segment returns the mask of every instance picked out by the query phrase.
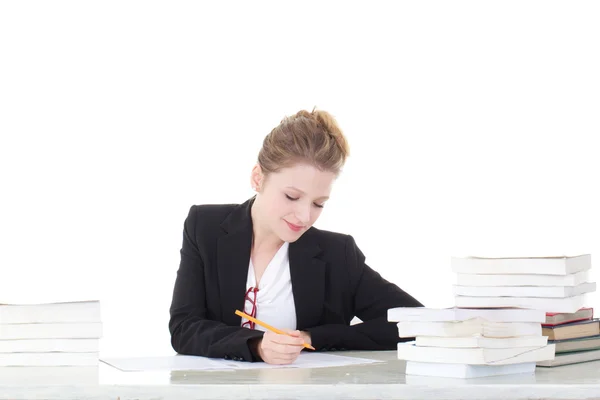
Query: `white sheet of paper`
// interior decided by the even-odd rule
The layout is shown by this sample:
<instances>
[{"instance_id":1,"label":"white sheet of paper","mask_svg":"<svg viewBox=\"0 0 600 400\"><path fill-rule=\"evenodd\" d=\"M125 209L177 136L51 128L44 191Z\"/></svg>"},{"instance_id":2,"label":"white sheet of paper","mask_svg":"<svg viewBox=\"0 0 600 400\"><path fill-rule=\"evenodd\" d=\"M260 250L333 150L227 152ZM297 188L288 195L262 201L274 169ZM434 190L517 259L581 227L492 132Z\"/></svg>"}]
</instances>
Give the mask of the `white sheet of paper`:
<instances>
[{"instance_id":1,"label":"white sheet of paper","mask_svg":"<svg viewBox=\"0 0 600 400\"><path fill-rule=\"evenodd\" d=\"M236 369L256 369L279 368L312 368L335 367L362 364L376 363L381 361L369 359L343 356L330 354L325 354L314 352L303 352L293 364L281 365L274 365L261 362L252 363L246 362L233 362L225 360L219 361L233 366Z\"/></svg>"},{"instance_id":2,"label":"white sheet of paper","mask_svg":"<svg viewBox=\"0 0 600 400\"><path fill-rule=\"evenodd\" d=\"M381 361L369 359L327 354L303 352L293 364L285 365L273 365L262 362L242 362L220 359L214 359L202 357L181 355L162 357L113 358L105 359L100 360L122 371L144 371L167 370L173 371L180 370L194 371L195 370L237 370L276 368L312 368L335 367L362 364L376 363Z\"/></svg>"},{"instance_id":3,"label":"white sheet of paper","mask_svg":"<svg viewBox=\"0 0 600 400\"><path fill-rule=\"evenodd\" d=\"M213 370L234 369L222 363L218 360L214 360L210 358L181 355L174 355L176 356L156 357L115 358L101 358L101 361L114 367L120 370L128 372L133 371L144 371L167 370L173 371L182 370Z\"/></svg>"}]
</instances>

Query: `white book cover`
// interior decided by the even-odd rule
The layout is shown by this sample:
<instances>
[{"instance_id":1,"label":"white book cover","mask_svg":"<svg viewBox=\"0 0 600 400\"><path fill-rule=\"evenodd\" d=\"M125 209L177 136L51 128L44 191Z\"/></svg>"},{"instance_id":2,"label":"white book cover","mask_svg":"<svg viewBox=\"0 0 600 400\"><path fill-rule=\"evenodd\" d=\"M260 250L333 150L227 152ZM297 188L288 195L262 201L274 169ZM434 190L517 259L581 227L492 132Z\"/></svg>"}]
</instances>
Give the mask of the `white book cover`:
<instances>
[{"instance_id":1,"label":"white book cover","mask_svg":"<svg viewBox=\"0 0 600 400\"><path fill-rule=\"evenodd\" d=\"M102 334L102 323L41 323L37 324L4 324L0 325L0 340L19 339L59 339L82 338L101 338Z\"/></svg>"},{"instance_id":2,"label":"white book cover","mask_svg":"<svg viewBox=\"0 0 600 400\"><path fill-rule=\"evenodd\" d=\"M576 286L487 286L475 287L454 285L453 290L455 295L481 297L538 297L561 298L570 297L586 293L590 293L596 290L596 282L587 282Z\"/></svg>"},{"instance_id":3,"label":"white book cover","mask_svg":"<svg viewBox=\"0 0 600 400\"><path fill-rule=\"evenodd\" d=\"M99 364L99 357L98 353L5 353L0 356L0 367L19 366L45 367L50 366L95 366Z\"/></svg>"},{"instance_id":4,"label":"white book cover","mask_svg":"<svg viewBox=\"0 0 600 400\"><path fill-rule=\"evenodd\" d=\"M0 324L44 323L86 322L101 322L100 305L100 301L77 301L75 302L49 303L47 304L4 304L0 303Z\"/></svg>"},{"instance_id":5,"label":"white book cover","mask_svg":"<svg viewBox=\"0 0 600 400\"><path fill-rule=\"evenodd\" d=\"M420 307L398 307L389 309L387 315L388 321L393 322L405 321L428 322L443 322L462 321L477 318L484 319L493 322L533 322L544 323L546 319L545 312L540 310L519 309L515 308L497 309L479 309L449 308L443 309Z\"/></svg>"},{"instance_id":6,"label":"white book cover","mask_svg":"<svg viewBox=\"0 0 600 400\"><path fill-rule=\"evenodd\" d=\"M437 336L440 337L464 337L469 336L502 337L542 336L542 328L541 323L523 322L492 322L481 319L472 319L472 320L453 322L435 322L401 321L397 323L399 337Z\"/></svg>"},{"instance_id":7,"label":"white book cover","mask_svg":"<svg viewBox=\"0 0 600 400\"><path fill-rule=\"evenodd\" d=\"M550 360L554 359L555 349L554 343L541 347L508 348L498 349L468 348L456 348L422 347L417 346L412 342L402 342L398 344L398 359L409 361L440 363L451 363L477 365L502 365Z\"/></svg>"},{"instance_id":8,"label":"white book cover","mask_svg":"<svg viewBox=\"0 0 600 400\"><path fill-rule=\"evenodd\" d=\"M463 308L485 308L496 307L500 308L513 307L541 310L546 312L563 313L573 313L582 308L586 305L586 294L564 298L532 297L486 297L464 296L454 296L455 300L455 306Z\"/></svg>"},{"instance_id":9,"label":"white book cover","mask_svg":"<svg viewBox=\"0 0 600 400\"><path fill-rule=\"evenodd\" d=\"M587 270L591 268L591 254L583 254L585 255L571 256L531 257L505 257L501 258L481 257L451 257L451 264L452 270L457 273L492 274L532 274L555 275L565 275Z\"/></svg>"},{"instance_id":10,"label":"white book cover","mask_svg":"<svg viewBox=\"0 0 600 400\"><path fill-rule=\"evenodd\" d=\"M413 361L407 361L406 366L406 375L412 375L438 377L457 378L476 378L517 374L531 374L535 373L536 364L535 362L500 365L477 365L450 363L447 364L441 363L421 362Z\"/></svg>"},{"instance_id":11,"label":"white book cover","mask_svg":"<svg viewBox=\"0 0 600 400\"><path fill-rule=\"evenodd\" d=\"M15 353L30 352L34 353L53 352L83 353L90 352L99 352L99 339L13 339L11 340L0 340L0 353Z\"/></svg>"},{"instance_id":12,"label":"white book cover","mask_svg":"<svg viewBox=\"0 0 600 400\"><path fill-rule=\"evenodd\" d=\"M575 286L590 281L590 271L586 270L571 274L565 275L520 274L480 274L456 273L456 284L462 286L472 286L476 287L487 286Z\"/></svg>"},{"instance_id":13,"label":"white book cover","mask_svg":"<svg viewBox=\"0 0 600 400\"><path fill-rule=\"evenodd\" d=\"M480 336L460 337L444 337L418 336L415 339L416 346L433 347L462 348L506 348L529 347L542 347L548 344L548 336L530 336L499 338L493 338Z\"/></svg>"}]
</instances>

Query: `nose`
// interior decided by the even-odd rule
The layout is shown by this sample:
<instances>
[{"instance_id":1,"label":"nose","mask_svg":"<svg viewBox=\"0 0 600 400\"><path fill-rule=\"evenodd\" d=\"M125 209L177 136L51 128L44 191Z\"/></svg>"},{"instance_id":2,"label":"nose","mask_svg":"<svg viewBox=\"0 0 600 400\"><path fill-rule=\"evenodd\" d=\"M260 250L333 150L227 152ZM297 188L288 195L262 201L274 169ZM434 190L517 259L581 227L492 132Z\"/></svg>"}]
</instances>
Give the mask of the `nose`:
<instances>
[{"instance_id":1,"label":"nose","mask_svg":"<svg viewBox=\"0 0 600 400\"><path fill-rule=\"evenodd\" d=\"M303 224L301 225L306 225L309 223L311 210L310 203L308 206L304 204L300 204L296 207L295 214L296 218Z\"/></svg>"}]
</instances>

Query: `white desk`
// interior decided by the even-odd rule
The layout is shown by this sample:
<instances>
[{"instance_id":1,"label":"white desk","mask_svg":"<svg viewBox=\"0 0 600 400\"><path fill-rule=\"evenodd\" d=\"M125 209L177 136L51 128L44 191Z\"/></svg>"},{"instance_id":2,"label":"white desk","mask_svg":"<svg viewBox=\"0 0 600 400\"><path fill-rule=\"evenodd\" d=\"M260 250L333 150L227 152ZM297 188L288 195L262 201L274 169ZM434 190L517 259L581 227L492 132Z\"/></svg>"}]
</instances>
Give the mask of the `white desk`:
<instances>
[{"instance_id":1,"label":"white desk","mask_svg":"<svg viewBox=\"0 0 600 400\"><path fill-rule=\"evenodd\" d=\"M119 400L135 399L144 400L233 399L315 399L319 398L370 399L466 399L490 400L494 399L600 399L600 361L553 368L538 368L535 375L466 379L431 378L404 375L405 362L396 359L396 352L339 352L334 354L387 360L383 363L345 367L309 369L275 369L191 372L176 371L134 372L123 372L103 363L97 368L88 368L83 372L66 368L53 378L34 368L0 368L0 400L44 399L53 400L73 399L96 400L104 399Z\"/></svg>"}]
</instances>

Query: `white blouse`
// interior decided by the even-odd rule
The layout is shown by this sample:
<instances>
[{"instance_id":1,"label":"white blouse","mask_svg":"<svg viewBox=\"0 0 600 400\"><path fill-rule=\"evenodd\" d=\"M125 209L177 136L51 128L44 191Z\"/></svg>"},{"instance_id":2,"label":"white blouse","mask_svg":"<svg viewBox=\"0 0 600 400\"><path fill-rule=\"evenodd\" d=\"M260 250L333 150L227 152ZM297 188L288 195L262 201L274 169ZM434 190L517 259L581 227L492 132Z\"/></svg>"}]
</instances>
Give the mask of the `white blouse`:
<instances>
[{"instance_id":1,"label":"white blouse","mask_svg":"<svg viewBox=\"0 0 600 400\"><path fill-rule=\"evenodd\" d=\"M296 330L296 318L295 305L293 296L289 263L288 242L284 242L273 258L269 263L263 274L258 288L256 304L256 318L276 328L287 330ZM252 260L250 260L246 286L246 290L256 287L256 279ZM252 302L246 297L244 312L250 315L252 310ZM266 331L266 329L257 324L254 329ZM242 318L242 326L248 319ZM250 293L248 296L252 298L254 294Z\"/></svg>"}]
</instances>

